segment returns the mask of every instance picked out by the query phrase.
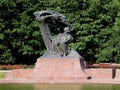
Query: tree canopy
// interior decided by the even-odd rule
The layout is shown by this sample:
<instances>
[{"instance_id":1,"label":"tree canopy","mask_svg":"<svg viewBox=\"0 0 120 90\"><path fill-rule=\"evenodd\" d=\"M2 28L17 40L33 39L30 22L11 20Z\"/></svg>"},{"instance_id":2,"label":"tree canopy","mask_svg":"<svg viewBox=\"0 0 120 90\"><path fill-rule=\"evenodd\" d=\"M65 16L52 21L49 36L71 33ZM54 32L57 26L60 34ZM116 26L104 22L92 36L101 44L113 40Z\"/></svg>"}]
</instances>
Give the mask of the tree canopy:
<instances>
[{"instance_id":1,"label":"tree canopy","mask_svg":"<svg viewBox=\"0 0 120 90\"><path fill-rule=\"evenodd\" d=\"M120 41L119 43L120 37L120 0L0 0L0 53L0 63L3 64L8 64L20 63L31 64L35 62L36 58L40 57L43 53L45 51L45 47L42 39L38 25L38 23L35 19L34 14L35 11L46 10L52 10L61 13L66 16L67 20L71 23L73 28L72 35L74 39L70 46L75 49L90 63L111 62L119 63L120 61ZM55 32L55 29L54 31L51 32Z\"/></svg>"}]
</instances>

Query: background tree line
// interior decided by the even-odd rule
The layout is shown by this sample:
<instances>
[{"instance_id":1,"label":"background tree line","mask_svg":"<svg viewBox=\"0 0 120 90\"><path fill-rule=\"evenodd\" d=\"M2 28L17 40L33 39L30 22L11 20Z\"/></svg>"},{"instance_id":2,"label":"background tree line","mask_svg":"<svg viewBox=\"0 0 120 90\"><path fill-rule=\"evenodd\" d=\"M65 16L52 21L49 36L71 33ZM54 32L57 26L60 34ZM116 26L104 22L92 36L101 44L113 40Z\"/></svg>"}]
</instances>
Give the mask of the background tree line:
<instances>
[{"instance_id":1,"label":"background tree line","mask_svg":"<svg viewBox=\"0 0 120 90\"><path fill-rule=\"evenodd\" d=\"M89 63L111 62L120 63L120 0L0 0L0 63L3 64L17 64L21 63L26 64L31 64L35 63L36 59L45 51L45 47L41 37L40 31L38 26L38 22L36 21L33 13L36 11L45 10L53 10L63 14L72 25L73 29L72 33L74 38L73 42L70 44L72 48L76 49ZM54 32L56 31L51 31Z\"/></svg>"}]
</instances>

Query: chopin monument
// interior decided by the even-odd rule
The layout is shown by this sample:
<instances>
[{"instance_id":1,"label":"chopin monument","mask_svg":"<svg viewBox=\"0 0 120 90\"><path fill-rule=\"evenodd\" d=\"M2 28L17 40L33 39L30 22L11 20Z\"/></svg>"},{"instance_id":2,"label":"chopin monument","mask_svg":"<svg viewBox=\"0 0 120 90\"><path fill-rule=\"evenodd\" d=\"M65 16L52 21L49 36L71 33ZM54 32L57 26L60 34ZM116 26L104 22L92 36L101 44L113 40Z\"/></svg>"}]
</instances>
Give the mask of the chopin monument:
<instances>
[{"instance_id":1,"label":"chopin monument","mask_svg":"<svg viewBox=\"0 0 120 90\"><path fill-rule=\"evenodd\" d=\"M85 69L84 61L83 57L76 52L76 51L69 47L69 45L68 45L73 38L70 33L71 33L72 27L71 29L71 24L66 20L65 16L57 12L49 10L42 10L44 11L39 11L34 13L35 17L39 24L39 26L43 40L47 50L46 51L41 57L37 59L36 65L34 71L34 73L38 73L35 76L35 77L40 79L41 78L44 82L44 80L50 82L67 82L78 81L82 79L86 79L91 78L85 74L84 67ZM58 32L57 35L52 36L51 32L54 33L51 28L52 27L58 27L55 29L60 30L61 30L59 34Z\"/></svg>"},{"instance_id":2,"label":"chopin monument","mask_svg":"<svg viewBox=\"0 0 120 90\"><path fill-rule=\"evenodd\" d=\"M71 34L70 34L72 30L71 25L66 19L65 16L57 12L49 10L43 10L34 13L36 20L38 21L41 34L43 40L45 45L46 49L45 53L40 57L37 60L34 68L32 69L27 69L13 70L6 75L6 78L7 80L12 79L19 80L17 79L28 80L32 80L32 82L47 83L77 83L82 81L80 80L86 80L90 78L92 78L85 72L84 58L80 55L73 49L70 47L69 46L70 41L74 38ZM53 28L55 32L56 30L57 32L58 33L53 32Z\"/></svg>"},{"instance_id":3,"label":"chopin monument","mask_svg":"<svg viewBox=\"0 0 120 90\"><path fill-rule=\"evenodd\" d=\"M110 80L111 80L115 78L116 77L120 77L119 70L117 71L113 70L115 69L108 68L110 69L92 68L86 68L85 61L84 63L84 58L80 55L73 49L70 47L69 46L70 41L76 37L72 37L71 32L72 31L71 24L66 20L65 16L57 12L49 10L43 10L34 13L35 17L39 24L40 32L41 30L41 35L43 39L46 49L45 53L40 57L37 60L33 69L16 69L9 72L7 74L5 78L7 80L21 80L18 82L37 83L35 82L40 83L80 83L83 81L87 81L87 82L93 79L93 80L98 79L105 80L103 79ZM57 31L58 33L53 32L53 31Z\"/></svg>"},{"instance_id":4,"label":"chopin monument","mask_svg":"<svg viewBox=\"0 0 120 90\"><path fill-rule=\"evenodd\" d=\"M42 57L46 57L50 58L53 57L51 58L55 57L57 58L61 57L70 58L68 57L74 58L72 57L82 58L75 50L71 49L68 45L69 41L72 40L73 37L70 34L71 30L71 26L69 22L65 19L65 16L57 12L56 12L49 10L42 10L44 11L39 11L34 13L37 21L39 22L39 25L41 32L42 37L47 50L46 51ZM50 27L51 26L55 27L57 25L61 29L64 31L60 31L63 33L58 33L58 35L55 35L57 36L53 38L53 36L51 34L52 31Z\"/></svg>"}]
</instances>

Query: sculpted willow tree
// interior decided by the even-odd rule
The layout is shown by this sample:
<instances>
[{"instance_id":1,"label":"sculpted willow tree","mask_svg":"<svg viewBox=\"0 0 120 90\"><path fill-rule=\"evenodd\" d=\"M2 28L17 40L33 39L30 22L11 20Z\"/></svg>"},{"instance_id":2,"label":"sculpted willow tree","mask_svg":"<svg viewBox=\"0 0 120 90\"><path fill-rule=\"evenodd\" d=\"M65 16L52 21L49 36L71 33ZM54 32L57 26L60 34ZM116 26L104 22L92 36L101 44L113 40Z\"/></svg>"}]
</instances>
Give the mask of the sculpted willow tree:
<instances>
[{"instance_id":1,"label":"sculpted willow tree","mask_svg":"<svg viewBox=\"0 0 120 90\"><path fill-rule=\"evenodd\" d=\"M49 10L41 10L43 11L39 11L34 13L37 21L39 22L39 25L41 32L42 37L45 45L47 49L47 50L42 57L77 57L82 58L75 50L71 49L68 45L69 42L72 38L71 34L70 36L71 27L70 23L65 19L65 16L57 12ZM64 26L60 28L62 28L64 32L62 33L58 33L58 35L56 35L53 39L53 36L51 34L52 31L49 26L56 26L58 24L60 26Z\"/></svg>"}]
</instances>

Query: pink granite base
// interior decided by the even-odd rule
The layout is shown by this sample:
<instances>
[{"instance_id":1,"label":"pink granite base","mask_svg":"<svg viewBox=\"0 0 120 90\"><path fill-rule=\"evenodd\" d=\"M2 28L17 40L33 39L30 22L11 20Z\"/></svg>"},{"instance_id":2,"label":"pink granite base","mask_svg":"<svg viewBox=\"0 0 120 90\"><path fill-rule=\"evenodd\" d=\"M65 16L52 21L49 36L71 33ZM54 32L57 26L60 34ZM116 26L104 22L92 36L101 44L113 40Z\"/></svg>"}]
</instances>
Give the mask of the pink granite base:
<instances>
[{"instance_id":1,"label":"pink granite base","mask_svg":"<svg viewBox=\"0 0 120 90\"><path fill-rule=\"evenodd\" d=\"M85 82L93 80L116 80L120 79L120 70L111 69L97 68L86 68L84 61L83 61L78 58L39 58L37 61L35 66L34 69L16 69L9 72L7 74L5 78L7 80L22 80L23 83L23 80L31 81L39 83L80 83L85 81Z\"/></svg>"},{"instance_id":2,"label":"pink granite base","mask_svg":"<svg viewBox=\"0 0 120 90\"><path fill-rule=\"evenodd\" d=\"M13 79L26 79L39 80L39 82L44 83L53 83L51 82L60 83L64 83L75 82L79 82L81 80L86 80L90 78L90 76L88 76L84 69L85 68L84 63L84 61L83 61L78 58L39 58L37 61L35 66L34 69L17 69L13 70L6 75L6 79L8 80Z\"/></svg>"},{"instance_id":3,"label":"pink granite base","mask_svg":"<svg viewBox=\"0 0 120 90\"><path fill-rule=\"evenodd\" d=\"M32 74L33 75L33 79L38 79L43 81L44 82L48 81L49 82L57 82L55 83L64 82L72 82L70 81L78 82L80 80L86 80L90 78L84 70L84 62L78 58L49 58L49 61L48 58L41 58L39 59L38 59Z\"/></svg>"}]
</instances>

